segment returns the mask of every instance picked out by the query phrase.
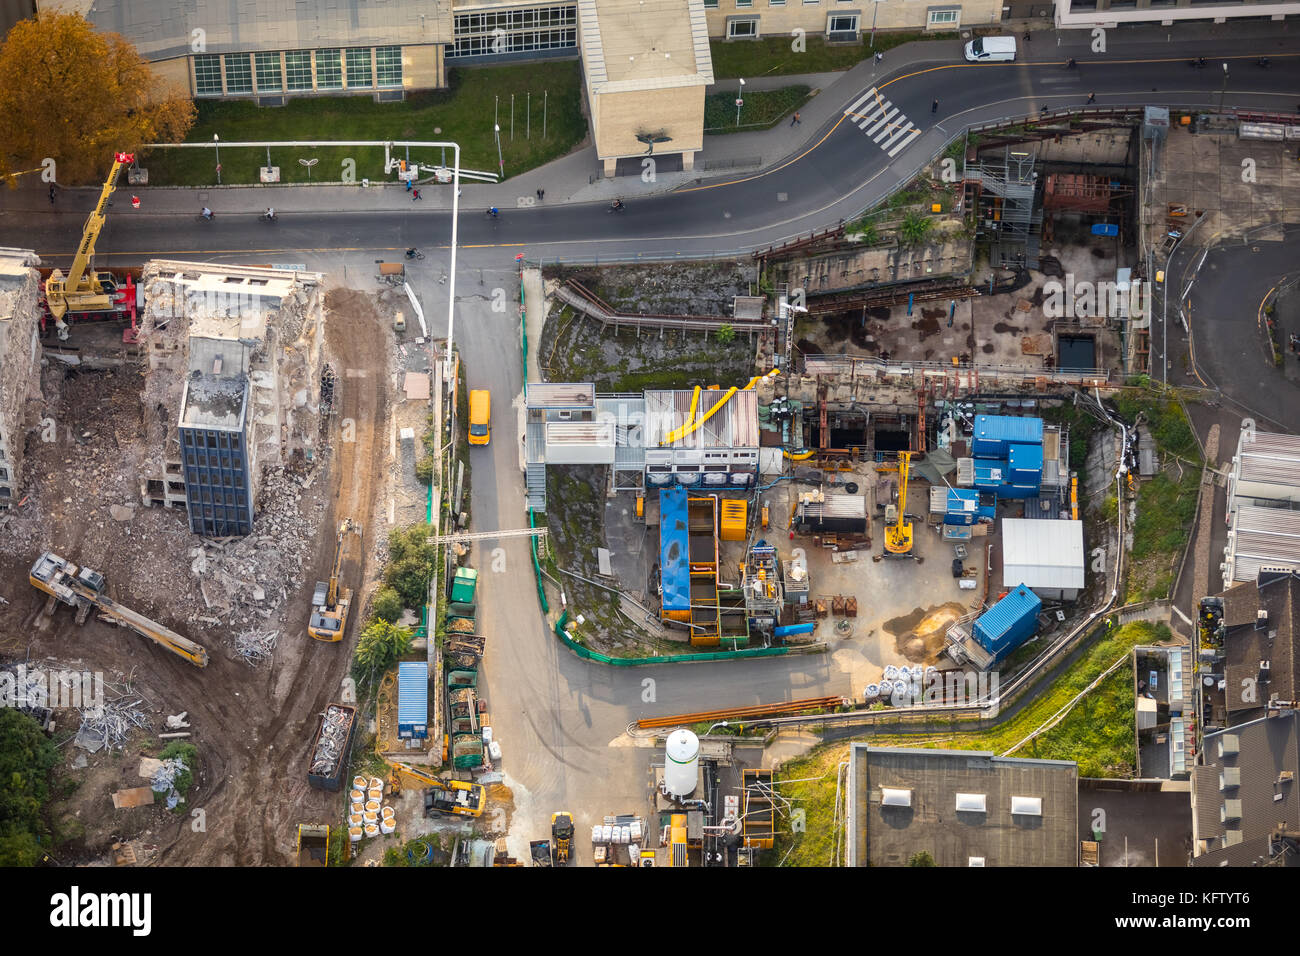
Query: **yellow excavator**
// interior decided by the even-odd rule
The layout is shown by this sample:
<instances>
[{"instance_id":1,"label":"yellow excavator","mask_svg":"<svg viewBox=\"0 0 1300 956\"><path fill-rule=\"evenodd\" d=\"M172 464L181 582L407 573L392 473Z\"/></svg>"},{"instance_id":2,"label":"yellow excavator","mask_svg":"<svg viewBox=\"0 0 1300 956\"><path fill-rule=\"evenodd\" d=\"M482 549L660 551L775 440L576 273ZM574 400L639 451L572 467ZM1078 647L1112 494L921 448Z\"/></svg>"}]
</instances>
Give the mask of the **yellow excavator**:
<instances>
[{"instance_id":1,"label":"yellow excavator","mask_svg":"<svg viewBox=\"0 0 1300 956\"><path fill-rule=\"evenodd\" d=\"M75 623L84 624L92 609L97 610L102 618L130 629L199 667L205 667L209 661L206 649L175 632L114 601L104 593L106 582L103 573L84 567L80 568L52 552L45 552L36 560L29 573L29 583L49 596L44 612L52 615L59 602L75 608Z\"/></svg>"},{"instance_id":2,"label":"yellow excavator","mask_svg":"<svg viewBox=\"0 0 1300 956\"><path fill-rule=\"evenodd\" d=\"M106 220L106 212L123 166L134 162L134 153L115 153L113 165L103 185L97 205L88 217L78 249L67 276L55 268L45 283L46 306L55 323L59 339L66 340L70 335L64 318L67 313L90 313L114 311L121 297L116 280L111 273L95 271L89 267L95 251L95 244ZM134 287L127 283L128 310L134 309Z\"/></svg>"},{"instance_id":3,"label":"yellow excavator","mask_svg":"<svg viewBox=\"0 0 1300 956\"><path fill-rule=\"evenodd\" d=\"M353 593L350 588L341 588L339 579L346 535L354 530L360 536L360 525L347 518L341 523L338 531L336 549L328 582L317 582L313 596L308 632L311 637L326 642L339 642L345 637L349 610Z\"/></svg>"},{"instance_id":4,"label":"yellow excavator","mask_svg":"<svg viewBox=\"0 0 1300 956\"><path fill-rule=\"evenodd\" d=\"M913 544L913 527L911 522L906 520L905 510L906 506L910 456L910 451L899 452L899 498L896 521L885 528L884 554L885 558L907 558L912 556Z\"/></svg>"},{"instance_id":5,"label":"yellow excavator","mask_svg":"<svg viewBox=\"0 0 1300 956\"><path fill-rule=\"evenodd\" d=\"M425 816L431 817L437 814L459 815L473 817L481 817L486 803L486 790L483 785L454 780L445 782L427 772L403 763L390 761L391 768L389 781L391 793L400 794L403 778L412 781L418 787L425 790L424 797Z\"/></svg>"}]
</instances>

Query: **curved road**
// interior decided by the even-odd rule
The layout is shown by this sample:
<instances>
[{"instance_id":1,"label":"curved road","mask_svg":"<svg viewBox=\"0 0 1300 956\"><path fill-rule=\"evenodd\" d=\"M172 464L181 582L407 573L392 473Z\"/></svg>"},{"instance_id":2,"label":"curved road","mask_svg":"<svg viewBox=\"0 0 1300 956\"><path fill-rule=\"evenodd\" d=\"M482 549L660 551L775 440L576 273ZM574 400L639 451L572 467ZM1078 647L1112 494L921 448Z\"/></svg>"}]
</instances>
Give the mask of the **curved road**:
<instances>
[{"instance_id":1,"label":"curved road","mask_svg":"<svg viewBox=\"0 0 1300 956\"><path fill-rule=\"evenodd\" d=\"M517 289L514 253L544 258L681 254L748 250L855 215L908 180L957 132L969 125L1082 106L1091 91L1099 108L1148 104L1193 108L1217 107L1223 85L1222 69L1189 69L1188 55L1230 62L1227 105L1270 111L1293 111L1300 95L1300 57L1273 52L1270 71L1253 66L1260 41L1130 45L1123 54L1098 59L1063 45L1058 56L1048 39L1037 45L1054 56L1052 61L970 65L949 60L916 65L876 87L921 130L892 160L844 115L820 130L809 148L762 172L629 201L627 213L608 216L597 203L508 210L495 222L467 210L461 218L456 336L466 356L472 386L489 388L499 397L496 441L473 452L473 511L477 528L516 527L522 522L523 488L505 396L522 395L516 316L489 310L492 288ZM650 668L616 668L581 662L547 633L539 615L526 541L504 540L505 569L482 577L484 626L491 635L484 684L495 732L505 751L504 770L516 800L511 850L526 855L528 838L545 834L550 811L568 808L581 828L606 813L642 808L647 795L649 753L622 739L627 721L639 716L850 692L856 652L761 661ZM196 224L189 215L112 217L100 240L101 262L122 265L161 255L302 262L337 275L370 275L375 255L417 244L430 251L429 260L410 269L436 335L446 335L438 273L446 273L446 254L431 251L449 230L448 212L293 213L275 226L275 248L266 248L267 229L233 216ZM81 218L57 224L24 225L21 242L10 227L6 244L69 250L80 233ZM491 542L483 542L476 564L487 567ZM1062 69L1065 55L1077 56L1079 70ZM840 107L847 108L869 91L860 90Z\"/></svg>"}]
</instances>

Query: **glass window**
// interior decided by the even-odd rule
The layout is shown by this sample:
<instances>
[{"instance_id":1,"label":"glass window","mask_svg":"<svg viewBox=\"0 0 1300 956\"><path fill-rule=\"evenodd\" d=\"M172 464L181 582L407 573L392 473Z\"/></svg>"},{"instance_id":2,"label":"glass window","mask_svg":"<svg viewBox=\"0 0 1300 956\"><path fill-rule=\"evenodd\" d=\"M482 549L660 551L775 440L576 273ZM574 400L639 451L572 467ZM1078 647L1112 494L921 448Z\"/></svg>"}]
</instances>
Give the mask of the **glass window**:
<instances>
[{"instance_id":1,"label":"glass window","mask_svg":"<svg viewBox=\"0 0 1300 956\"><path fill-rule=\"evenodd\" d=\"M279 92L283 91L280 55L277 51L276 53L255 53L255 61L257 84L257 90L261 93Z\"/></svg>"},{"instance_id":2,"label":"glass window","mask_svg":"<svg viewBox=\"0 0 1300 956\"><path fill-rule=\"evenodd\" d=\"M748 8L753 6L753 0L735 0L735 4L737 8Z\"/></svg>"},{"instance_id":3,"label":"glass window","mask_svg":"<svg viewBox=\"0 0 1300 956\"><path fill-rule=\"evenodd\" d=\"M928 21L930 26L939 25L949 25L958 23L958 11L954 10L937 10L935 11L930 11Z\"/></svg>"},{"instance_id":4,"label":"glass window","mask_svg":"<svg viewBox=\"0 0 1300 956\"><path fill-rule=\"evenodd\" d=\"M402 62L401 51L399 47L381 47L375 49L376 62L377 86L382 87L400 87L402 83Z\"/></svg>"},{"instance_id":5,"label":"glass window","mask_svg":"<svg viewBox=\"0 0 1300 956\"><path fill-rule=\"evenodd\" d=\"M728 22L728 38L745 38L757 36L757 26L758 20L736 20Z\"/></svg>"},{"instance_id":6,"label":"glass window","mask_svg":"<svg viewBox=\"0 0 1300 956\"><path fill-rule=\"evenodd\" d=\"M220 57L214 54L194 56L195 86L197 95L221 95L223 91L222 87Z\"/></svg>"},{"instance_id":7,"label":"glass window","mask_svg":"<svg viewBox=\"0 0 1300 956\"><path fill-rule=\"evenodd\" d=\"M787 0L769 0L769 6L774 7L780 7L785 6Z\"/></svg>"},{"instance_id":8,"label":"glass window","mask_svg":"<svg viewBox=\"0 0 1300 956\"><path fill-rule=\"evenodd\" d=\"M241 93L245 94L253 92L251 61L249 54L228 54L223 57L226 83L226 92L232 94Z\"/></svg>"},{"instance_id":9,"label":"glass window","mask_svg":"<svg viewBox=\"0 0 1300 956\"><path fill-rule=\"evenodd\" d=\"M287 89L291 91L312 90L312 79L311 56L310 51L290 51L285 53L285 72Z\"/></svg>"},{"instance_id":10,"label":"glass window","mask_svg":"<svg viewBox=\"0 0 1300 956\"><path fill-rule=\"evenodd\" d=\"M355 48L346 50L347 87L351 88L368 87L373 86L373 75L370 48Z\"/></svg>"},{"instance_id":11,"label":"glass window","mask_svg":"<svg viewBox=\"0 0 1300 956\"><path fill-rule=\"evenodd\" d=\"M830 17L828 31L833 33L844 32L857 32L858 18L856 15L834 15Z\"/></svg>"},{"instance_id":12,"label":"glass window","mask_svg":"<svg viewBox=\"0 0 1300 956\"><path fill-rule=\"evenodd\" d=\"M343 85L342 66L342 52L338 49L323 49L315 51L316 86L317 90L330 89L341 89Z\"/></svg>"}]
</instances>

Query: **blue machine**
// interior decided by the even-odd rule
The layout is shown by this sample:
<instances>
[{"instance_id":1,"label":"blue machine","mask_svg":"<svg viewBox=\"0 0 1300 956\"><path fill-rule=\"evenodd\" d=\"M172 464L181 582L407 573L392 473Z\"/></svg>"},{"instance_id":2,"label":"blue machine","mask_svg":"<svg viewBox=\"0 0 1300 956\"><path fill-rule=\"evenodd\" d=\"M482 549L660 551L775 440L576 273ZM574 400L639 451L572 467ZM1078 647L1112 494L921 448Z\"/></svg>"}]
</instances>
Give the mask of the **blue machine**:
<instances>
[{"instance_id":1,"label":"blue machine","mask_svg":"<svg viewBox=\"0 0 1300 956\"><path fill-rule=\"evenodd\" d=\"M946 510L943 523L947 525L972 525L980 518L979 492L973 489L959 489L949 488L947 492Z\"/></svg>"},{"instance_id":2,"label":"blue machine","mask_svg":"<svg viewBox=\"0 0 1300 956\"><path fill-rule=\"evenodd\" d=\"M1042 418L1032 417L982 415L976 415L972 440L972 455L977 458L1007 458L1010 444L1042 444L1044 427Z\"/></svg>"},{"instance_id":3,"label":"blue machine","mask_svg":"<svg viewBox=\"0 0 1300 956\"><path fill-rule=\"evenodd\" d=\"M973 629L974 638L997 662L1024 643L1037 629L1037 617L1042 605L1040 599L1025 584L1020 584L976 620Z\"/></svg>"},{"instance_id":4,"label":"blue machine","mask_svg":"<svg viewBox=\"0 0 1300 956\"><path fill-rule=\"evenodd\" d=\"M661 545L660 570L663 610L668 611L688 611L690 607L690 579L687 500L687 492L680 488L660 490L660 531Z\"/></svg>"},{"instance_id":5,"label":"blue machine","mask_svg":"<svg viewBox=\"0 0 1300 956\"><path fill-rule=\"evenodd\" d=\"M398 739L425 739L428 735L428 666L425 662L399 662L398 673Z\"/></svg>"}]
</instances>

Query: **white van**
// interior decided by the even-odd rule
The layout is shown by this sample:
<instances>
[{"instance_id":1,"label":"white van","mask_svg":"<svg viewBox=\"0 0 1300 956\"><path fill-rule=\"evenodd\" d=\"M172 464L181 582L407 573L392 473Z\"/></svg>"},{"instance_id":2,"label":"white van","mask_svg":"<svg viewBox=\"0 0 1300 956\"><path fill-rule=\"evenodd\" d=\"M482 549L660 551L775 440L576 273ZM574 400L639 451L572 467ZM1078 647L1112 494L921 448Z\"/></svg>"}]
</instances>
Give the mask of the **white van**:
<instances>
[{"instance_id":1,"label":"white van","mask_svg":"<svg viewBox=\"0 0 1300 956\"><path fill-rule=\"evenodd\" d=\"M1005 36L981 37L968 42L965 47L965 56L968 61L981 62L1015 61L1017 49L1015 37Z\"/></svg>"}]
</instances>

